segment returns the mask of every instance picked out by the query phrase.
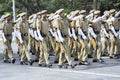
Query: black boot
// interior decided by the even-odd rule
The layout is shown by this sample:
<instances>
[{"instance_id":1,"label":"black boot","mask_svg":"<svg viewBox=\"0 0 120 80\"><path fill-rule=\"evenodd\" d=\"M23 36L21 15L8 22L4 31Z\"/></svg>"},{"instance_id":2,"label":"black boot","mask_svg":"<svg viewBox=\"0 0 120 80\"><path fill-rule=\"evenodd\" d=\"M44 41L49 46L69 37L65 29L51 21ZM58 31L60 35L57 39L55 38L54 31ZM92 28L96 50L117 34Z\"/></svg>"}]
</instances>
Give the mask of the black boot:
<instances>
[{"instance_id":1,"label":"black boot","mask_svg":"<svg viewBox=\"0 0 120 80\"><path fill-rule=\"evenodd\" d=\"M29 63L31 65L33 65L34 61L32 60L30 60Z\"/></svg>"},{"instance_id":2,"label":"black boot","mask_svg":"<svg viewBox=\"0 0 120 80\"><path fill-rule=\"evenodd\" d=\"M14 64L16 60L17 59L13 59L12 62Z\"/></svg>"}]
</instances>

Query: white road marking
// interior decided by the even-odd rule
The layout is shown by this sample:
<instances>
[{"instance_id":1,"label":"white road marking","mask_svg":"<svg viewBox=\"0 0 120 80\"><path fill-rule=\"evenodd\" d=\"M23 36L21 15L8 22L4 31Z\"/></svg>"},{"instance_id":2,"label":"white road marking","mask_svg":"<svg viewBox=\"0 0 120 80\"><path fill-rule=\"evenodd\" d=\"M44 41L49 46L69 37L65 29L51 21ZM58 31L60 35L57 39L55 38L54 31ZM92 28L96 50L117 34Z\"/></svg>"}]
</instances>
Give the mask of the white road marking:
<instances>
[{"instance_id":1,"label":"white road marking","mask_svg":"<svg viewBox=\"0 0 120 80\"><path fill-rule=\"evenodd\" d=\"M106 74L102 73L90 72L79 70L80 71L66 69L57 69L49 68L45 68L33 67L29 67L27 68L37 69L44 70L53 71L60 72L73 73L86 74L91 75L102 76L111 77L120 78L120 75L112 74Z\"/></svg>"}]
</instances>

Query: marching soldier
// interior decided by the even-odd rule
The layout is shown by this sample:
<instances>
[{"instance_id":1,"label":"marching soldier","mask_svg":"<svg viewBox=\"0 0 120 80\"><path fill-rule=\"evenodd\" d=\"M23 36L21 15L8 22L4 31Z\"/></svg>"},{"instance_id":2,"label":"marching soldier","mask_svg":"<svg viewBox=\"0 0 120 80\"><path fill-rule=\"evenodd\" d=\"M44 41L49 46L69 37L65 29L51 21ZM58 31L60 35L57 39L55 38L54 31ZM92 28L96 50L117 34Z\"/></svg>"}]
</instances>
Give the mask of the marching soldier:
<instances>
[{"instance_id":1,"label":"marching soldier","mask_svg":"<svg viewBox=\"0 0 120 80\"><path fill-rule=\"evenodd\" d=\"M5 42L4 40L4 61L5 63L9 61L7 60L10 59L10 61L14 64L16 60L13 56L13 53L11 45L12 41L12 37L13 27L13 22L11 20L11 14L10 13L6 13L5 16L5 20L3 24L3 30L6 40Z\"/></svg>"},{"instance_id":2,"label":"marching soldier","mask_svg":"<svg viewBox=\"0 0 120 80\"><path fill-rule=\"evenodd\" d=\"M75 21L77 16L79 16L79 10L77 10L73 12L72 13L68 18L70 21L70 28L68 28L69 32L68 30L69 34L68 43L70 47L70 50L72 51L70 51L72 55L70 56L74 56L74 60L77 61L78 59L78 52L76 52L80 50L77 50L77 40L76 42L77 38L76 34Z\"/></svg>"},{"instance_id":3,"label":"marching soldier","mask_svg":"<svg viewBox=\"0 0 120 80\"><path fill-rule=\"evenodd\" d=\"M33 63L33 61L30 56L28 49L29 37L28 39L29 35L28 37L29 33L28 35L29 29L29 24L27 20L26 19L26 13L24 12L20 14L21 20L21 22L20 20L18 27L19 25L19 30L21 35L19 36L23 39L20 40L21 45L20 43L21 49L20 50L21 54L20 58L21 56L20 61L20 63L22 66L25 60L27 58L27 59L31 66ZM26 58L25 58L25 57L26 57Z\"/></svg>"},{"instance_id":4,"label":"marching soldier","mask_svg":"<svg viewBox=\"0 0 120 80\"><path fill-rule=\"evenodd\" d=\"M78 49L80 49L79 58L79 64L87 65L88 63L87 59L88 55L88 51L87 53L88 47L88 40L87 36L88 32L88 26L86 18L85 20L86 14L86 10L81 10L80 13L82 17L83 18L78 19L76 22L77 25L76 25L78 33L78 40L81 45L81 48Z\"/></svg>"},{"instance_id":5,"label":"marching soldier","mask_svg":"<svg viewBox=\"0 0 120 80\"><path fill-rule=\"evenodd\" d=\"M30 48L30 52L32 52L32 54L33 54L35 58L34 59L35 62L38 62L39 60L39 51L40 53L39 46L40 48L39 44L38 35L36 35L37 33L37 25L36 27L37 15L39 14L34 14L32 15L28 18L32 18L29 20L30 25L30 29L29 30L30 36L29 37L31 41L29 43L31 44Z\"/></svg>"},{"instance_id":6,"label":"marching soldier","mask_svg":"<svg viewBox=\"0 0 120 80\"><path fill-rule=\"evenodd\" d=\"M33 26L33 22L30 22L30 20L32 20L34 16L34 15L33 13L30 17L29 15L29 22L30 26L29 31L30 36L29 34L29 39L30 51L33 55L35 51L35 44L34 37Z\"/></svg>"},{"instance_id":7,"label":"marching soldier","mask_svg":"<svg viewBox=\"0 0 120 80\"><path fill-rule=\"evenodd\" d=\"M109 11L104 11L104 15L102 16L103 18L103 20L101 24L101 32L100 30L101 40L102 48L101 53L102 51L102 56L104 56L108 55L106 51L108 51L109 54L109 46L110 42L109 33L109 27L107 23L106 22L106 21L109 17Z\"/></svg>"},{"instance_id":8,"label":"marching soldier","mask_svg":"<svg viewBox=\"0 0 120 80\"><path fill-rule=\"evenodd\" d=\"M64 9L59 9L58 13L59 17L58 20L59 18L59 28L57 28L57 33L60 40L60 46L62 51L61 52L59 56L59 65L61 68L64 63L64 60L67 60L68 63L70 67L71 65L71 68L73 68L77 65L75 64L73 64L70 56L70 52L68 42L68 37L69 33L68 35L69 22L67 18L64 14ZM66 67L67 69L67 66Z\"/></svg>"},{"instance_id":9,"label":"marching soldier","mask_svg":"<svg viewBox=\"0 0 120 80\"><path fill-rule=\"evenodd\" d=\"M92 25L90 22L89 29L89 36L88 34L90 41L89 42L90 48L92 46L94 48L93 51L93 62L103 62L103 60L101 58L101 46L100 37L100 33L101 27L100 29L101 23L101 17L99 16L100 12L101 11L98 10L94 11L94 17L92 23L93 21Z\"/></svg>"},{"instance_id":10,"label":"marching soldier","mask_svg":"<svg viewBox=\"0 0 120 80\"><path fill-rule=\"evenodd\" d=\"M39 64L38 62L39 66L42 66L42 63L45 59L45 65L46 63L47 67L51 67L52 65L49 61L48 56L49 58L48 52L48 48L47 43L48 45L47 41L48 43L48 35L49 31L48 33L50 25L50 24L47 17L47 10L43 10L42 12L41 10L41 20L38 20L37 23L37 30L38 28L37 32L39 37L40 42L41 40L42 50L44 52L40 53L39 58Z\"/></svg>"},{"instance_id":11,"label":"marching soldier","mask_svg":"<svg viewBox=\"0 0 120 80\"><path fill-rule=\"evenodd\" d=\"M116 26L117 22L115 16L115 12L116 10L115 9L111 9L110 12L110 16L108 20L107 21L107 22L109 26L110 32L109 31L110 37L110 54L109 55L110 59L114 58L117 53L118 49L119 42L118 44L119 40L118 42L119 39L118 38L118 33L117 33L119 30L118 26Z\"/></svg>"}]
</instances>

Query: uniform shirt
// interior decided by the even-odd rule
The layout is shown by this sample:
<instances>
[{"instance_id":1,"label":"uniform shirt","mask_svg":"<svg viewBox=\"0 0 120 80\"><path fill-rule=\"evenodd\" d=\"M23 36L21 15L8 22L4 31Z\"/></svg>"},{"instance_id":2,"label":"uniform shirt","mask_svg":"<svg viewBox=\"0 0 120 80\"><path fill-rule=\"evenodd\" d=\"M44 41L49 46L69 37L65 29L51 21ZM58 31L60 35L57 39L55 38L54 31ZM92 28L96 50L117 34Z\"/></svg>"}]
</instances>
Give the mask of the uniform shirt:
<instances>
[{"instance_id":1,"label":"uniform shirt","mask_svg":"<svg viewBox=\"0 0 120 80\"><path fill-rule=\"evenodd\" d=\"M3 24L3 28L4 34L10 34L11 35L13 31L13 25L14 27L13 22L10 21L10 22L5 21Z\"/></svg>"},{"instance_id":2,"label":"uniform shirt","mask_svg":"<svg viewBox=\"0 0 120 80\"><path fill-rule=\"evenodd\" d=\"M67 18L63 18L62 20L61 18L61 23L62 27L61 32L62 30L62 34L68 36L68 34L69 22Z\"/></svg>"},{"instance_id":3,"label":"uniform shirt","mask_svg":"<svg viewBox=\"0 0 120 80\"><path fill-rule=\"evenodd\" d=\"M59 22L60 24L60 20L61 19L57 18L55 19L51 22L54 29L55 28L59 28L60 26Z\"/></svg>"},{"instance_id":4,"label":"uniform shirt","mask_svg":"<svg viewBox=\"0 0 120 80\"><path fill-rule=\"evenodd\" d=\"M94 30L100 32L101 28L100 25L101 27L101 22L102 18L100 17L95 18L95 16L93 21L94 25Z\"/></svg>"},{"instance_id":5,"label":"uniform shirt","mask_svg":"<svg viewBox=\"0 0 120 80\"><path fill-rule=\"evenodd\" d=\"M29 25L28 21L20 21L18 24L18 28L19 28L21 33L23 34L28 33L29 29Z\"/></svg>"},{"instance_id":6,"label":"uniform shirt","mask_svg":"<svg viewBox=\"0 0 120 80\"><path fill-rule=\"evenodd\" d=\"M41 19L42 25L42 30L41 30L46 36L48 33L50 24L48 20L49 19L42 20L44 19Z\"/></svg>"}]
</instances>

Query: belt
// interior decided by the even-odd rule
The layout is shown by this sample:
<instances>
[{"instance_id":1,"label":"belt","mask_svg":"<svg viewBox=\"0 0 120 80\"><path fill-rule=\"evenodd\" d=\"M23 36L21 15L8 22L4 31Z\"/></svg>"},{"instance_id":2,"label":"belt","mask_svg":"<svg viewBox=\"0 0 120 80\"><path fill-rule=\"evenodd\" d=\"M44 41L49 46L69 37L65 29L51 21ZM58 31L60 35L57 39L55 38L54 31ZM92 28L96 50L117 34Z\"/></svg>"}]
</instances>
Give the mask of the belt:
<instances>
[{"instance_id":1,"label":"belt","mask_svg":"<svg viewBox=\"0 0 120 80\"><path fill-rule=\"evenodd\" d=\"M28 36L28 33L23 33L25 34L20 34L23 36Z\"/></svg>"},{"instance_id":2,"label":"belt","mask_svg":"<svg viewBox=\"0 0 120 80\"><path fill-rule=\"evenodd\" d=\"M65 38L68 36L66 35L61 35Z\"/></svg>"},{"instance_id":3,"label":"belt","mask_svg":"<svg viewBox=\"0 0 120 80\"><path fill-rule=\"evenodd\" d=\"M8 37L12 36L12 34L5 34L6 37Z\"/></svg>"},{"instance_id":4,"label":"belt","mask_svg":"<svg viewBox=\"0 0 120 80\"><path fill-rule=\"evenodd\" d=\"M116 32L120 31L118 30L120 29L115 29Z\"/></svg>"},{"instance_id":5,"label":"belt","mask_svg":"<svg viewBox=\"0 0 120 80\"><path fill-rule=\"evenodd\" d=\"M35 28L33 28L33 30L38 30Z\"/></svg>"},{"instance_id":6,"label":"belt","mask_svg":"<svg viewBox=\"0 0 120 80\"><path fill-rule=\"evenodd\" d=\"M42 37L46 37L46 34L45 34L41 32Z\"/></svg>"},{"instance_id":7,"label":"belt","mask_svg":"<svg viewBox=\"0 0 120 80\"><path fill-rule=\"evenodd\" d=\"M96 34L100 34L100 32L99 31L95 31Z\"/></svg>"},{"instance_id":8,"label":"belt","mask_svg":"<svg viewBox=\"0 0 120 80\"><path fill-rule=\"evenodd\" d=\"M86 35L87 35L87 32L85 31L82 32Z\"/></svg>"}]
</instances>

